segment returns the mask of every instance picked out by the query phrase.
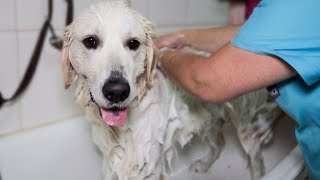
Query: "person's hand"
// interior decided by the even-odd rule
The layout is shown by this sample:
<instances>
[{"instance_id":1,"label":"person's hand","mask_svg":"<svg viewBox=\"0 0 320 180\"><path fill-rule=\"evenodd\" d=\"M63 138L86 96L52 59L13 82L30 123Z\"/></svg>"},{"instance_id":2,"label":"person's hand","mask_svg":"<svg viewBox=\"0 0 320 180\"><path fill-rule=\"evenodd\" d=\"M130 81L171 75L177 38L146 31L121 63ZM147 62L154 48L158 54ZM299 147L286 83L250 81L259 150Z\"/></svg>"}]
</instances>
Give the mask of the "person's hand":
<instances>
[{"instance_id":1,"label":"person's hand","mask_svg":"<svg viewBox=\"0 0 320 180\"><path fill-rule=\"evenodd\" d=\"M167 60L167 59L168 58L163 56L168 56L168 54L172 53L176 50L170 48L164 47L163 48L157 49L156 49L155 53L155 57L157 60L157 64L156 66L162 70L162 69L161 65L162 61Z\"/></svg>"},{"instance_id":2,"label":"person's hand","mask_svg":"<svg viewBox=\"0 0 320 180\"><path fill-rule=\"evenodd\" d=\"M186 34L182 31L178 31L178 32L171 33L160 36L154 40L154 43L156 47L160 49L165 47L173 49L180 49L188 45L187 42L185 35Z\"/></svg>"}]
</instances>

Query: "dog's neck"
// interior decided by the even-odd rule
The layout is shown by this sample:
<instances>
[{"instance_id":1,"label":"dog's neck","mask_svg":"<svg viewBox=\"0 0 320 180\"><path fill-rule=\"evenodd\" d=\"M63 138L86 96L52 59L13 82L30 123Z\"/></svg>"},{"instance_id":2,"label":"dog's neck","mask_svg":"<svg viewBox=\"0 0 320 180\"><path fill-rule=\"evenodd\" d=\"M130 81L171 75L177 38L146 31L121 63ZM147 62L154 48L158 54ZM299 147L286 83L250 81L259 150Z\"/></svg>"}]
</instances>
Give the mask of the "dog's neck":
<instances>
[{"instance_id":1,"label":"dog's neck","mask_svg":"<svg viewBox=\"0 0 320 180\"><path fill-rule=\"evenodd\" d=\"M134 103L139 103L141 101L148 91L149 90L153 87L154 81L157 75L157 70L154 70L149 76L145 69L145 71L137 78L137 81L139 85L138 93L136 97L133 102Z\"/></svg>"}]
</instances>

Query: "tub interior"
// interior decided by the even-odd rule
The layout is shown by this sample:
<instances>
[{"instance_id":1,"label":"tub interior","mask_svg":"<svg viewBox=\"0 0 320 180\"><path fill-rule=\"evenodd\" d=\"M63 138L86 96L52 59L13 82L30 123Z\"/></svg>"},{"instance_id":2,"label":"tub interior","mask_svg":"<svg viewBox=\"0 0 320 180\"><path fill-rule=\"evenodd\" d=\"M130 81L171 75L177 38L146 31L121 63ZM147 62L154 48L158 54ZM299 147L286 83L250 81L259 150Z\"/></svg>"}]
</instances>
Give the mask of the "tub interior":
<instances>
[{"instance_id":1,"label":"tub interior","mask_svg":"<svg viewBox=\"0 0 320 180\"><path fill-rule=\"evenodd\" d=\"M4 137L0 137L0 169L2 180L69 180L98 180L102 179L102 167L101 156L91 139L90 128L90 124L86 117L77 117L72 119L41 127L35 129L18 132ZM197 159L207 151L207 147L200 144L198 138L191 142L188 146L192 146L192 151L188 150L179 151L179 155L174 161L174 170L169 179L176 180L187 180L191 179L212 180L230 180L234 179L241 180L247 180L251 178L247 166L247 161L240 147L240 145L236 137L235 130L232 126L228 126L224 132L226 144L220 156L207 173L201 174L194 174L189 171L188 166L192 160ZM296 144L294 133L294 123L288 118L284 116L277 124L275 128L273 141L263 149L263 154L267 172L266 178L273 179L274 174L278 175L284 172L283 179L290 179L287 174L296 174L301 170L303 162L299 153L295 148ZM288 172L283 171L279 168L287 167L286 162L290 164L294 162L298 165L293 173L288 170ZM289 157L293 152L295 157Z\"/></svg>"}]
</instances>

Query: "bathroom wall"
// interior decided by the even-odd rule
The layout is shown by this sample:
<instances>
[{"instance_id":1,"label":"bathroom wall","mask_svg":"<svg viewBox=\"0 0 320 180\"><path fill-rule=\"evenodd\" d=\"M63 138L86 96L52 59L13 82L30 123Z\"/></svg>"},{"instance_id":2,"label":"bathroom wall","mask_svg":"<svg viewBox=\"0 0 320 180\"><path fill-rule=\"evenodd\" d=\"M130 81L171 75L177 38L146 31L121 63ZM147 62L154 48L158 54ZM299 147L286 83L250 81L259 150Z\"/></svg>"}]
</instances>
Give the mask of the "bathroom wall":
<instances>
[{"instance_id":1,"label":"bathroom wall","mask_svg":"<svg viewBox=\"0 0 320 180\"><path fill-rule=\"evenodd\" d=\"M82 111L74 102L73 95L74 87L68 90L64 90L60 68L60 52L49 45L48 36L45 44L37 71L30 87L18 102L13 105L7 105L0 110L0 136L15 132L49 124L58 121L66 120L75 116L81 115ZM5 97L9 97L17 87L24 73L30 58L40 28L47 14L47 0L0 0L0 50L1 54L0 77L0 89ZM217 0L132 0L132 6L155 23L159 34L184 28L201 27L219 26L227 24L227 5ZM66 5L65 0L54 0L54 7L53 26L57 31L58 35L62 35L64 26ZM94 2L99 0L74 0L75 16Z\"/></svg>"}]
</instances>

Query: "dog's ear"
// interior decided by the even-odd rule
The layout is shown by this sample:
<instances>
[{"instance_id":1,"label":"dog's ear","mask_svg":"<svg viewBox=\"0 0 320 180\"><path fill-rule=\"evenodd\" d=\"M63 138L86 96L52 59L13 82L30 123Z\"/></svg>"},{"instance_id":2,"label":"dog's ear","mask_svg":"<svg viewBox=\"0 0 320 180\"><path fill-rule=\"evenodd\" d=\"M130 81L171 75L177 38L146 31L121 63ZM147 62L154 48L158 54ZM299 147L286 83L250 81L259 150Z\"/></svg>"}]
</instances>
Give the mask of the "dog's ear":
<instances>
[{"instance_id":1,"label":"dog's ear","mask_svg":"<svg viewBox=\"0 0 320 180\"><path fill-rule=\"evenodd\" d=\"M153 24L148 20L144 18L143 19L144 27L146 34L147 41L146 42L146 55L147 53L146 60L146 82L149 87L152 85L153 77L154 74L153 71L155 69L157 62L156 64L156 59L154 53L156 48L153 42L153 38L157 37L156 36Z\"/></svg>"},{"instance_id":2,"label":"dog's ear","mask_svg":"<svg viewBox=\"0 0 320 180\"><path fill-rule=\"evenodd\" d=\"M77 79L77 74L71 62L69 50L72 42L72 33L69 25L68 27L66 27L64 34L64 39L62 53L62 58L61 62L63 75L64 79L64 85L66 89Z\"/></svg>"}]
</instances>

